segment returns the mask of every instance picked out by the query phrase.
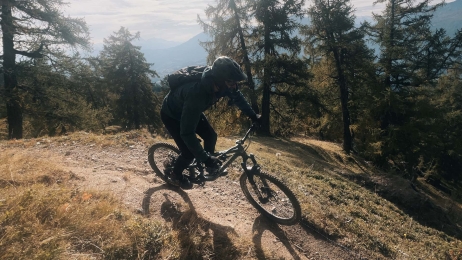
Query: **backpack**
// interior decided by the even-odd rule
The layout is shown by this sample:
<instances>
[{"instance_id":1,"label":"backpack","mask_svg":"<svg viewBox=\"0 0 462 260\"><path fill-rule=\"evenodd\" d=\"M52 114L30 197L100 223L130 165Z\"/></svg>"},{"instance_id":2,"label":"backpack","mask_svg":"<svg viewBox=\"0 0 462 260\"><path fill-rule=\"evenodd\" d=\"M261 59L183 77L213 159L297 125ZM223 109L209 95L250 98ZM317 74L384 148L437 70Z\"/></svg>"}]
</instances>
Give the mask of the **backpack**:
<instances>
[{"instance_id":1,"label":"backpack","mask_svg":"<svg viewBox=\"0 0 462 260\"><path fill-rule=\"evenodd\" d=\"M167 81L171 90L174 90L180 86L187 83L194 82L198 82L201 80L203 71L204 71L207 66L188 66L172 73L167 76Z\"/></svg>"}]
</instances>

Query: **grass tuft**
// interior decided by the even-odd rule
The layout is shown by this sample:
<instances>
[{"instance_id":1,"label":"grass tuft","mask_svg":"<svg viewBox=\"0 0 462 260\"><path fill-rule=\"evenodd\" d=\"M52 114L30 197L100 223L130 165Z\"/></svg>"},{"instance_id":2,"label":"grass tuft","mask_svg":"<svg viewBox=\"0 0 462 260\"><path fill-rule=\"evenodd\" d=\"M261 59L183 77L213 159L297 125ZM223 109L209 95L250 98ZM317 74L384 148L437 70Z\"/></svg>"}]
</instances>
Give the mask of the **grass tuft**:
<instances>
[{"instance_id":1,"label":"grass tuft","mask_svg":"<svg viewBox=\"0 0 462 260\"><path fill-rule=\"evenodd\" d=\"M165 225L137 215L122 207L122 203L114 198L111 194L97 191L81 191L75 190L66 185L67 180L71 179L73 175L60 170L49 162L35 159L28 154L19 150L12 149L0 155L0 182L3 186L0 190L0 250L1 254L0 259L64 259L79 258L88 259L92 258L107 259L155 259L163 255L170 255L172 259L177 259L180 251L175 233Z\"/></svg>"},{"instance_id":2,"label":"grass tuft","mask_svg":"<svg viewBox=\"0 0 462 260\"><path fill-rule=\"evenodd\" d=\"M299 138L294 138L290 140L270 138L254 138L254 142L248 151L257 155L257 159L264 170L283 179L298 197L302 207L303 223L329 238L354 251L369 252L374 259L404 258L419 259L461 259L462 242L461 237L462 225L461 218L454 215L462 215L461 205L440 193L427 194L423 189L415 191L408 181L398 176L380 171L360 158L345 154L338 144ZM426 184L419 180L418 184L422 187Z\"/></svg>"},{"instance_id":3,"label":"grass tuft","mask_svg":"<svg viewBox=\"0 0 462 260\"><path fill-rule=\"evenodd\" d=\"M0 245L0 259L212 259L232 259L257 258L261 253L248 238L238 237L224 227L208 221L185 205L170 205L171 223L162 224L127 210L122 204L109 193L91 190L75 190L68 184L77 177L74 173L64 171L44 154L38 157L30 148L39 145L45 148L70 145L82 145L128 149L134 146L152 144L156 140L145 130L107 135L99 135L81 132L59 137L4 141L0 143ZM366 252L373 259L462 259L462 212L460 192L454 192L450 197L419 179L414 185L394 174L381 172L367 162L353 155L345 155L338 144L300 138L284 139L254 137L248 151L254 154L262 169L282 179L294 192L302 206L303 224L314 229L322 235L353 251ZM218 149L230 148L237 138L219 138ZM126 182L130 182L130 172L122 176ZM241 166L237 163L231 166L234 171ZM237 179L237 174L231 174L227 177ZM269 253L263 253L268 259Z\"/></svg>"}]
</instances>

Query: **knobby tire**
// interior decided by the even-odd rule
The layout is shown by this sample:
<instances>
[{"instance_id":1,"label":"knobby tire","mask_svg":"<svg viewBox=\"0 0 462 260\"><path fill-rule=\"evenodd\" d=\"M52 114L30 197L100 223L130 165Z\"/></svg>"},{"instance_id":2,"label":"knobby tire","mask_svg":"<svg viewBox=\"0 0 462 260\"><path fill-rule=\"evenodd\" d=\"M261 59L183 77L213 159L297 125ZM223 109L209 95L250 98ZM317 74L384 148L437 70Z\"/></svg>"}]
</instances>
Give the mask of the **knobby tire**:
<instances>
[{"instance_id":1,"label":"knobby tire","mask_svg":"<svg viewBox=\"0 0 462 260\"><path fill-rule=\"evenodd\" d=\"M240 178L240 184L241 188L249 202L261 213L268 218L277 223L284 225L293 225L298 223L301 217L301 210L299 202L291 190L281 181L277 178L265 172L260 171L254 173L253 177L259 191L265 194L264 190L271 190L269 198L266 196L261 200L257 197L253 187L251 185L247 174L243 173ZM266 185L268 185L270 189L268 189Z\"/></svg>"},{"instance_id":2,"label":"knobby tire","mask_svg":"<svg viewBox=\"0 0 462 260\"><path fill-rule=\"evenodd\" d=\"M158 177L159 177L164 181L168 183L168 179L164 173L164 167L163 163L168 160L171 155L178 157L179 153L180 153L179 149L175 146L171 144L167 143L156 143L149 148L148 155L148 161L151 167L154 171Z\"/></svg>"}]
</instances>

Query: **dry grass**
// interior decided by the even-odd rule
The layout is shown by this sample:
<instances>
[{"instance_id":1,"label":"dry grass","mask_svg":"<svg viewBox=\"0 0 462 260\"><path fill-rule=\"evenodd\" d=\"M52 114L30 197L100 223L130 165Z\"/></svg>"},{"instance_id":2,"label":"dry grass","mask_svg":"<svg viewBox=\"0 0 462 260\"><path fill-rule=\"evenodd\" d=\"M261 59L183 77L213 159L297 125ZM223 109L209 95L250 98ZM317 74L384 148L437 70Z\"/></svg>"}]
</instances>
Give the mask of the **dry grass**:
<instances>
[{"instance_id":1,"label":"dry grass","mask_svg":"<svg viewBox=\"0 0 462 260\"><path fill-rule=\"evenodd\" d=\"M186 203L176 203L168 200L161 205L162 215L167 221L171 222L171 227L176 231L182 250L178 259L192 260L233 259L259 259L257 255L262 255L264 259L271 260L281 259L274 256L275 252L268 252L252 243L252 238L240 237L236 234L234 229L230 227L217 224L206 219Z\"/></svg>"},{"instance_id":2,"label":"dry grass","mask_svg":"<svg viewBox=\"0 0 462 260\"><path fill-rule=\"evenodd\" d=\"M74 190L68 183L77 177L49 161L38 159L24 148L35 146L39 141L44 147L48 143L59 143L63 145L82 144L125 149L139 142L150 144L155 140L146 130L110 135L99 135L81 132L59 137L0 142L0 259L168 259L239 259L255 254L255 248L249 248L251 238L241 238L205 219L185 205L169 205L175 216L170 224L159 224L126 209L111 194L94 191ZM462 209L460 204L423 182L417 183L417 191L411 188L410 183L396 176L378 171L373 166L354 156L345 155L337 144L298 138L291 140L255 137L248 151L254 153L264 170L283 179L295 192L301 203L303 215L303 224L353 251L367 252L373 259L462 259L461 224ZM233 145L235 138L219 138L218 149L228 148ZM128 174L124 181L131 180Z\"/></svg>"},{"instance_id":3,"label":"dry grass","mask_svg":"<svg viewBox=\"0 0 462 260\"><path fill-rule=\"evenodd\" d=\"M421 190L414 190L409 182L395 175L387 174L379 171L360 158L344 154L338 144L298 138L291 140L256 138L255 143L249 151L254 152L265 170L279 176L292 187L301 203L304 224L317 230L322 234L354 251L369 252L372 258L413 259L462 259L462 244L461 240L462 222L459 216L451 219L449 215L462 215L461 205L437 192L430 196ZM445 201L445 205L435 204L439 201Z\"/></svg>"},{"instance_id":4,"label":"dry grass","mask_svg":"<svg viewBox=\"0 0 462 260\"><path fill-rule=\"evenodd\" d=\"M0 259L106 259L155 259L159 256L165 256L170 255L174 259L178 257L180 250L178 246L176 233L166 226L136 215L123 208L121 203L105 192L74 190L65 184L75 176L71 173L64 172L50 162L35 159L32 155L14 148L2 152L0 156L0 248L1 254Z\"/></svg>"},{"instance_id":5,"label":"dry grass","mask_svg":"<svg viewBox=\"0 0 462 260\"><path fill-rule=\"evenodd\" d=\"M122 147L129 147L136 144L138 142L151 138L151 134L147 131L143 130L144 131L134 131L117 133L112 135L100 135L91 133L83 132L77 132L70 135L53 138L57 140L55 141L75 144L76 143L90 145L94 145L102 147L111 147L115 146Z\"/></svg>"},{"instance_id":6,"label":"dry grass","mask_svg":"<svg viewBox=\"0 0 462 260\"><path fill-rule=\"evenodd\" d=\"M152 222L150 218L129 210L110 193L92 190L75 190L70 183L80 178L71 172L63 171L60 166L54 163L51 155L42 154L38 156L26 149L35 146L40 143L41 148L53 144L67 145L82 144L125 149L141 141L148 144L154 141L150 134L144 131L135 131L127 133L120 133L113 135L98 135L82 132L54 138L43 137L32 139L0 141L0 228L0 259L222 259L237 259L255 255L256 248L252 246L249 252L250 239L239 237L226 228L205 220L201 215L189 209L188 205L177 205L169 211L176 216L171 223ZM124 181L131 181L128 173L123 176Z\"/></svg>"},{"instance_id":7,"label":"dry grass","mask_svg":"<svg viewBox=\"0 0 462 260\"><path fill-rule=\"evenodd\" d=\"M8 135L7 123L7 119L5 118L1 119L0 120L0 140L2 140L7 139Z\"/></svg>"}]
</instances>

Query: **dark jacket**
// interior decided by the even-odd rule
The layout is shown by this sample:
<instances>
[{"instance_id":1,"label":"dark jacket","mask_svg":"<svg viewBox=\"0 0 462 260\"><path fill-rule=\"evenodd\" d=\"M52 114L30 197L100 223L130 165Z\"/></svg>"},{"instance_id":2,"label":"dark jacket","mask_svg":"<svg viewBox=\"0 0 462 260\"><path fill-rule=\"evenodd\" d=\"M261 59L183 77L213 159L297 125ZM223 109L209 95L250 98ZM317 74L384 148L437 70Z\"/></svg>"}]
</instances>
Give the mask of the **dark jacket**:
<instances>
[{"instance_id":1,"label":"dark jacket","mask_svg":"<svg viewBox=\"0 0 462 260\"><path fill-rule=\"evenodd\" d=\"M222 97L226 96L230 99L231 103L235 104L241 111L251 118L255 117L255 113L243 96L239 90L232 91L228 90L222 93L214 93L214 83L210 65L204 70L200 83L187 83L168 93L164 99L161 111L165 114L174 119L180 121L181 136L183 140L195 157L197 159L203 162L209 157L204 150L196 136L196 130L201 114L215 103Z\"/></svg>"}]
</instances>

